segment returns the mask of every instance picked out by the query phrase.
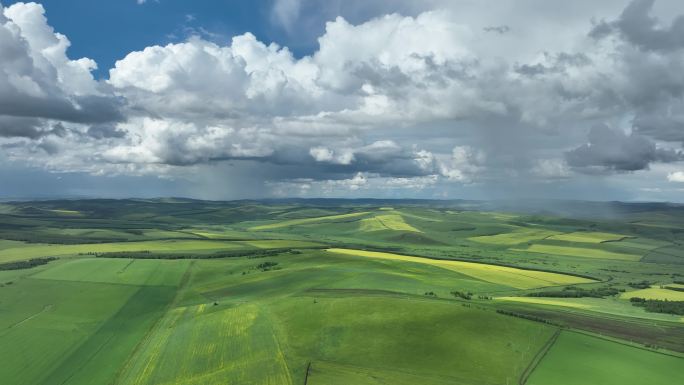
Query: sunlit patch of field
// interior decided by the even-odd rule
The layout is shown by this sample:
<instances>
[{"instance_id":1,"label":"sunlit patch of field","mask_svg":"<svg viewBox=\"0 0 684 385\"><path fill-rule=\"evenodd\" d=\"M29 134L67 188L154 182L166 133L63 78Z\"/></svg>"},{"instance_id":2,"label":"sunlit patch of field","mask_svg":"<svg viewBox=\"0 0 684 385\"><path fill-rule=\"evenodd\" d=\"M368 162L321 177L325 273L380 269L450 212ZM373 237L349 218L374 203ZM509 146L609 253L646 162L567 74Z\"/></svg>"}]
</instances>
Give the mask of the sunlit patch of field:
<instances>
[{"instance_id":1,"label":"sunlit patch of field","mask_svg":"<svg viewBox=\"0 0 684 385\"><path fill-rule=\"evenodd\" d=\"M14 207L10 205L2 204L0 204L0 214L8 214L14 212Z\"/></svg>"},{"instance_id":2,"label":"sunlit patch of field","mask_svg":"<svg viewBox=\"0 0 684 385\"><path fill-rule=\"evenodd\" d=\"M303 225L321 222L325 222L353 218L369 214L369 212L359 212L344 214L326 216L307 218L295 219L261 225L251 227L249 230L269 230L286 227L299 225Z\"/></svg>"},{"instance_id":3,"label":"sunlit patch of field","mask_svg":"<svg viewBox=\"0 0 684 385\"><path fill-rule=\"evenodd\" d=\"M397 214L384 214L382 215L377 215L369 218L361 219L359 222L359 231L364 232L368 232L386 230L402 231L421 232L422 231L406 223L401 215Z\"/></svg>"},{"instance_id":4,"label":"sunlit patch of field","mask_svg":"<svg viewBox=\"0 0 684 385\"><path fill-rule=\"evenodd\" d=\"M223 308L206 304L176 308L170 311L129 361L118 383L124 385L181 385L200 384L204 385L233 384L292 384L290 373L270 324L261 313L257 305L243 305L231 308Z\"/></svg>"},{"instance_id":5,"label":"sunlit patch of field","mask_svg":"<svg viewBox=\"0 0 684 385\"><path fill-rule=\"evenodd\" d=\"M521 269L510 267L460 261L438 260L421 257L409 256L390 253L348 249L331 248L326 250L332 253L365 257L427 264L468 275L485 281L520 289L527 289L570 284L590 283L595 281L590 279L557 273Z\"/></svg>"},{"instance_id":6,"label":"sunlit patch of field","mask_svg":"<svg viewBox=\"0 0 684 385\"><path fill-rule=\"evenodd\" d=\"M469 240L482 243L501 245L513 245L543 239L560 233L554 231L539 229L520 229L512 232L486 236L477 236L468 238Z\"/></svg>"},{"instance_id":7,"label":"sunlit patch of field","mask_svg":"<svg viewBox=\"0 0 684 385\"><path fill-rule=\"evenodd\" d=\"M141 251L178 252L235 249L245 248L243 244L237 242L202 240L162 240L158 241L122 242L90 244L59 245L45 244L32 244L26 243L16 244L16 247L5 248L0 256L0 262L10 261L49 256L70 255L82 253L130 252Z\"/></svg>"},{"instance_id":8,"label":"sunlit patch of field","mask_svg":"<svg viewBox=\"0 0 684 385\"><path fill-rule=\"evenodd\" d=\"M519 217L519 215L509 213L491 212L482 212L478 213L478 214L486 216L493 218L497 220L506 221L515 219Z\"/></svg>"},{"instance_id":9,"label":"sunlit patch of field","mask_svg":"<svg viewBox=\"0 0 684 385\"><path fill-rule=\"evenodd\" d=\"M587 243L601 243L609 241L619 241L628 238L627 236L623 235L610 233L600 232L575 232L571 233L560 234L549 237L549 239L553 240L557 240L570 242Z\"/></svg>"},{"instance_id":10,"label":"sunlit patch of field","mask_svg":"<svg viewBox=\"0 0 684 385\"><path fill-rule=\"evenodd\" d=\"M323 245L314 242L293 240L254 240L252 241L247 241L241 242L248 245L262 249L269 249L292 248L305 248L321 246Z\"/></svg>"},{"instance_id":11,"label":"sunlit patch of field","mask_svg":"<svg viewBox=\"0 0 684 385\"><path fill-rule=\"evenodd\" d=\"M551 245L534 244L525 249L515 249L515 251L523 251L537 253L551 254L576 257L589 258L609 259L631 261L638 261L642 257L638 255L614 252L601 249L577 247L571 247Z\"/></svg>"},{"instance_id":12,"label":"sunlit patch of field","mask_svg":"<svg viewBox=\"0 0 684 385\"><path fill-rule=\"evenodd\" d=\"M84 216L82 215L84 214L79 211L74 210L58 209L54 209L50 210L47 211L49 211L56 214L66 216Z\"/></svg>"},{"instance_id":13,"label":"sunlit patch of field","mask_svg":"<svg viewBox=\"0 0 684 385\"><path fill-rule=\"evenodd\" d=\"M503 297L496 297L495 300L509 301L546 305L561 306L574 308L589 309L593 307L587 304L581 303L574 301L568 301L564 299L545 298L533 297L511 297L505 296Z\"/></svg>"},{"instance_id":14,"label":"sunlit patch of field","mask_svg":"<svg viewBox=\"0 0 684 385\"><path fill-rule=\"evenodd\" d=\"M620 298L626 299L635 298L642 298L654 300L682 301L684 301L684 292L682 291L672 290L664 288L652 287L650 288L637 290L625 292L620 295Z\"/></svg>"},{"instance_id":15,"label":"sunlit patch of field","mask_svg":"<svg viewBox=\"0 0 684 385\"><path fill-rule=\"evenodd\" d=\"M192 233L201 237L212 239L233 238L245 239L250 237L250 233L242 231L238 231L223 229L185 229L184 232Z\"/></svg>"},{"instance_id":16,"label":"sunlit patch of field","mask_svg":"<svg viewBox=\"0 0 684 385\"><path fill-rule=\"evenodd\" d=\"M414 213L405 210L400 212L402 216L409 218L415 219L420 221L435 222L442 222L442 219L424 215L418 215Z\"/></svg>"}]
</instances>

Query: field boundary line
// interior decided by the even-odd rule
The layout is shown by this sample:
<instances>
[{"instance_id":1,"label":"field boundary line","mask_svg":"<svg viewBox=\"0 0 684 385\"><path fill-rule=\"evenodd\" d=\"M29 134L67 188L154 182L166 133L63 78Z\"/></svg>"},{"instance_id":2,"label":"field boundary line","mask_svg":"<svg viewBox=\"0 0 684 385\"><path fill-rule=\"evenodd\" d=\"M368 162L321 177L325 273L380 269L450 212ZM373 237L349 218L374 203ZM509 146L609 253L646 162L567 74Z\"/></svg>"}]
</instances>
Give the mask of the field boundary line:
<instances>
[{"instance_id":1,"label":"field boundary line","mask_svg":"<svg viewBox=\"0 0 684 385\"><path fill-rule=\"evenodd\" d=\"M43 307L43 309L30 316L7 327L6 330L8 330L16 327L48 311L53 308L53 304L48 304Z\"/></svg>"},{"instance_id":2,"label":"field boundary line","mask_svg":"<svg viewBox=\"0 0 684 385\"><path fill-rule=\"evenodd\" d=\"M137 354L156 329L161 325L162 321L167 315L171 309L173 309L178 302L183 290L187 285L190 280L191 270L194 265L195 261L191 260L177 288L174 298L169 303L163 313L150 327L131 352L127 360L119 369L116 373L112 382L112 384L120 384L122 374L130 367L133 359Z\"/></svg>"},{"instance_id":3,"label":"field boundary line","mask_svg":"<svg viewBox=\"0 0 684 385\"><path fill-rule=\"evenodd\" d=\"M633 324L640 326L646 324L650 326L656 326L660 329L675 327L682 327L681 321L676 321L661 319L645 318L634 316L629 316L603 312L589 309L575 308L565 307L553 305L526 303L526 305L535 307L540 310L551 310L549 307L555 307L553 311L557 313L565 313L575 315L605 319L605 320L618 321Z\"/></svg>"},{"instance_id":4,"label":"field boundary line","mask_svg":"<svg viewBox=\"0 0 684 385\"><path fill-rule=\"evenodd\" d=\"M616 343L621 345L638 349L655 353L678 358L684 358L684 354L679 356L676 352L664 351L654 349L646 347L641 344L611 337L596 333L579 329L569 328L567 330L578 334L582 334L587 336L604 340L609 342Z\"/></svg>"},{"instance_id":5,"label":"field boundary line","mask_svg":"<svg viewBox=\"0 0 684 385\"><path fill-rule=\"evenodd\" d=\"M561 326L565 330L582 334L589 336L603 339L607 341L615 342L623 345L671 356L675 356L680 358L684 358L684 351L681 352L665 347L660 348L666 351L652 349L645 346L642 343L624 338L596 332L571 325L565 320L558 320L548 319L544 317L533 313L532 315ZM571 315L576 315L589 318L599 318L604 320L620 322L633 325L637 327L645 323L635 319L620 318L619 316L613 317L607 317L598 313L591 314L582 312L581 309L565 310L558 309L553 311L555 313L565 313ZM658 329L673 328L682 328L678 325L662 325L658 324ZM646 322L646 324L653 325L653 323L670 322L666 321L655 320L651 322ZM533 310L535 309L523 308L522 311L528 310ZM496 305L487 304L484 306L491 306L496 307ZM513 311L521 311L519 307Z\"/></svg>"},{"instance_id":6,"label":"field boundary line","mask_svg":"<svg viewBox=\"0 0 684 385\"><path fill-rule=\"evenodd\" d=\"M304 385L307 385L310 372L311 368L311 361L309 361L307 366L305 374Z\"/></svg>"},{"instance_id":7,"label":"field boundary line","mask_svg":"<svg viewBox=\"0 0 684 385\"><path fill-rule=\"evenodd\" d=\"M260 305L257 305L258 310L267 317L268 321L269 328L276 347L279 358L282 360L282 363L286 371L287 378L290 385L294 384L291 372L281 345L276 323L275 324L273 320L273 316L269 310ZM308 378L308 372L307 375Z\"/></svg>"},{"instance_id":8,"label":"field boundary line","mask_svg":"<svg viewBox=\"0 0 684 385\"><path fill-rule=\"evenodd\" d=\"M562 329L558 328L545 344L542 347L533 358L523 372L518 382L519 385L525 385L530 376L552 347L554 345L562 331Z\"/></svg>"},{"instance_id":9,"label":"field boundary line","mask_svg":"<svg viewBox=\"0 0 684 385\"><path fill-rule=\"evenodd\" d=\"M134 259L133 258L130 262L119 271L116 273L119 273L120 274L125 272L136 260Z\"/></svg>"},{"instance_id":10,"label":"field boundary line","mask_svg":"<svg viewBox=\"0 0 684 385\"><path fill-rule=\"evenodd\" d=\"M158 285L138 284L115 282L100 281L80 280L60 279L35 277L25 277L28 279L44 281L61 282L79 283L109 285L116 286L133 287L137 288L148 287L162 287L166 288L171 287L177 287L174 285Z\"/></svg>"}]
</instances>

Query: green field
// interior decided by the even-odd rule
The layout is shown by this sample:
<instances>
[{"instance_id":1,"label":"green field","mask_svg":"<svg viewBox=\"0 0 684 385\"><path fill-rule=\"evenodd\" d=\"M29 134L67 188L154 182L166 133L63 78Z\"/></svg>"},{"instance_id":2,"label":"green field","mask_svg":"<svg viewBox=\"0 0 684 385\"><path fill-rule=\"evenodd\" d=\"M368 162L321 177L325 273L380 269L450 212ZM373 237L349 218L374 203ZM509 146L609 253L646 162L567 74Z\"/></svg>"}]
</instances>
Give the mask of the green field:
<instances>
[{"instance_id":1,"label":"green field","mask_svg":"<svg viewBox=\"0 0 684 385\"><path fill-rule=\"evenodd\" d=\"M584 258L612 259L616 260L637 261L642 258L640 255L629 254L610 251L599 249L584 247L573 247L561 246L538 244L534 244L527 248L520 251L568 256Z\"/></svg>"},{"instance_id":2,"label":"green field","mask_svg":"<svg viewBox=\"0 0 684 385\"><path fill-rule=\"evenodd\" d=\"M556 235L549 237L549 239L556 240L572 242L587 243L601 243L611 241L619 241L628 237L623 235L607 233L597 232L575 232L573 233L569 233Z\"/></svg>"},{"instance_id":3,"label":"green field","mask_svg":"<svg viewBox=\"0 0 684 385\"><path fill-rule=\"evenodd\" d=\"M129 259L85 258L70 261L57 265L52 268L34 275L33 278L53 280L60 280L134 285L157 286L174 286L178 285L189 264L188 260Z\"/></svg>"},{"instance_id":4,"label":"green field","mask_svg":"<svg viewBox=\"0 0 684 385\"><path fill-rule=\"evenodd\" d=\"M678 315L647 312L643 308L632 306L629 302L619 298L550 298L530 297L503 296L494 298L498 301L509 301L519 303L558 307L562 307L564 311L572 310L579 310L611 316L625 317L635 320L661 320L671 322L684 322L684 317Z\"/></svg>"},{"instance_id":5,"label":"green field","mask_svg":"<svg viewBox=\"0 0 684 385\"><path fill-rule=\"evenodd\" d=\"M0 367L0 377L19 385L53 384L58 383L78 384L107 383L115 378L118 369L128 358L139 341L151 325L163 312L173 293L173 288L139 288L134 286L101 284L63 281L57 285L52 281L27 279L0 292L0 298L4 306L11 306L12 313L0 315L1 332L0 357L3 363Z\"/></svg>"},{"instance_id":6,"label":"green field","mask_svg":"<svg viewBox=\"0 0 684 385\"><path fill-rule=\"evenodd\" d=\"M606 340L572 332L563 332L539 365L531 375L527 384L532 385L543 385L552 384L563 385L608 384L639 385L643 384L664 385L675 384L684 382L684 373L681 369L682 359Z\"/></svg>"},{"instance_id":7,"label":"green field","mask_svg":"<svg viewBox=\"0 0 684 385\"><path fill-rule=\"evenodd\" d=\"M293 384L290 373L271 326L256 305L243 305L227 308L220 308L205 304L174 308L162 320L125 367L118 383L125 384L174 384L201 383L206 385L231 383L248 384L254 383L275 384Z\"/></svg>"},{"instance_id":8,"label":"green field","mask_svg":"<svg viewBox=\"0 0 684 385\"><path fill-rule=\"evenodd\" d=\"M251 227L250 230L270 230L285 227L295 226L302 225L324 222L342 220L346 220L351 218L355 218L360 216L364 216L368 214L368 212L357 212L353 213L343 214L317 217L296 219L261 225Z\"/></svg>"},{"instance_id":9,"label":"green field","mask_svg":"<svg viewBox=\"0 0 684 385\"><path fill-rule=\"evenodd\" d=\"M171 253L192 251L205 252L209 251L232 250L246 247L244 244L236 242L210 241L204 240L162 240L160 241L126 242L114 243L85 244L69 245L37 244L19 244L14 247L4 249L0 261L3 262L47 256L73 255L91 253L132 252L144 251L167 252Z\"/></svg>"},{"instance_id":10,"label":"green field","mask_svg":"<svg viewBox=\"0 0 684 385\"><path fill-rule=\"evenodd\" d=\"M684 315L676 314L684 285L684 268L678 217L669 206L650 217L641 209L618 220L596 220L478 210L470 203L368 202L364 203L210 202L172 200L56 201L0 204L0 383L16 385L210 385L214 384L413 385L593 384L680 383L684 357ZM655 312L628 301L632 297L667 300L671 313ZM561 297L574 292L590 293L596 297Z\"/></svg>"},{"instance_id":11,"label":"green field","mask_svg":"<svg viewBox=\"0 0 684 385\"><path fill-rule=\"evenodd\" d=\"M534 240L538 240L553 237L557 232L541 229L520 229L512 232L486 236L480 236L468 238L470 240L477 242L498 245L514 245L528 242Z\"/></svg>"}]
</instances>

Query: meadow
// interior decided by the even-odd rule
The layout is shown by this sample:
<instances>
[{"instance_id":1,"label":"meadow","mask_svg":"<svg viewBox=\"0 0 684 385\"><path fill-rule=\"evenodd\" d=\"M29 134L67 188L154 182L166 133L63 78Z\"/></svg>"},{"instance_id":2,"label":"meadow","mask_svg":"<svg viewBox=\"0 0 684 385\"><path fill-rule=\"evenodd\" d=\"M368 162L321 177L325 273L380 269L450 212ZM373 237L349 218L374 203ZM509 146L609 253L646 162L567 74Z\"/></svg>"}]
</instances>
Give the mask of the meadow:
<instances>
[{"instance_id":1,"label":"meadow","mask_svg":"<svg viewBox=\"0 0 684 385\"><path fill-rule=\"evenodd\" d=\"M684 315L654 312L631 303L630 297L684 304L684 268L682 211L656 207L623 208L616 219L510 211L479 202L330 201L210 202L176 199L10 202L0 206L0 380L12 385L114 385L309 384L543 385L604 384L670 384L684 382Z\"/></svg>"},{"instance_id":2,"label":"meadow","mask_svg":"<svg viewBox=\"0 0 684 385\"><path fill-rule=\"evenodd\" d=\"M540 385L561 383L569 385L595 383L599 384L612 383L630 385L646 384L661 385L680 383L684 382L684 371L677 369L678 365L681 369L681 358L624 345L616 342L581 334L569 332L562 332L558 339L532 374L527 383L531 385Z\"/></svg>"}]
</instances>

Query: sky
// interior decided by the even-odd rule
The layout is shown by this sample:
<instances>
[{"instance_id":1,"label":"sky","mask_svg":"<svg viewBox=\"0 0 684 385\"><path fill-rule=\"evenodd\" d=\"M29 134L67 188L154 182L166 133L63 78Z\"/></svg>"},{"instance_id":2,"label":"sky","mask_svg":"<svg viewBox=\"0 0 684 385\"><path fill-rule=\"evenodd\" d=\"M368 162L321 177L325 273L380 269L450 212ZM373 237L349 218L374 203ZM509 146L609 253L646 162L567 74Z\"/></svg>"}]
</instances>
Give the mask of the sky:
<instances>
[{"instance_id":1,"label":"sky","mask_svg":"<svg viewBox=\"0 0 684 385\"><path fill-rule=\"evenodd\" d=\"M179 0L45 0L39 4L0 0L0 195L1 199L177 196L207 199L306 197L473 199L562 199L684 202L684 4L679 0L579 0L571 2L542 0L244 0L209 0L192 2Z\"/></svg>"}]
</instances>

